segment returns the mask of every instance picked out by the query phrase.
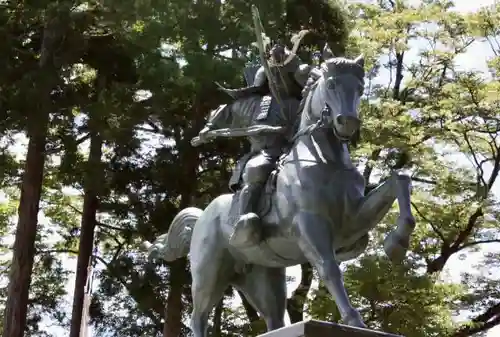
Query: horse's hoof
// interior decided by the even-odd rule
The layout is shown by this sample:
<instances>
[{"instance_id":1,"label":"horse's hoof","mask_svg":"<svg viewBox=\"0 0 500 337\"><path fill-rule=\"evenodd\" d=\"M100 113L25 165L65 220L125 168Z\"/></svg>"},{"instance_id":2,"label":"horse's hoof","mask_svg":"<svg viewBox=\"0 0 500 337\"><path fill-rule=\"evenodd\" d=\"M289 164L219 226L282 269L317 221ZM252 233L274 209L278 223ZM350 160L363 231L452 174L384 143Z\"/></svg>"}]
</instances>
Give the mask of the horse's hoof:
<instances>
[{"instance_id":1,"label":"horse's hoof","mask_svg":"<svg viewBox=\"0 0 500 337\"><path fill-rule=\"evenodd\" d=\"M405 259L407 251L409 247L409 238L404 238L400 236L394 232L392 232L384 239L384 249L386 254L390 260L394 263L401 263Z\"/></svg>"},{"instance_id":2,"label":"horse's hoof","mask_svg":"<svg viewBox=\"0 0 500 337\"><path fill-rule=\"evenodd\" d=\"M344 324L349 326L361 328L367 328L361 317L361 316L357 310L353 310L350 314L343 318L342 320Z\"/></svg>"},{"instance_id":3,"label":"horse's hoof","mask_svg":"<svg viewBox=\"0 0 500 337\"><path fill-rule=\"evenodd\" d=\"M159 258L159 251L156 249L152 249L147 256L147 261L150 263L156 263Z\"/></svg>"},{"instance_id":4,"label":"horse's hoof","mask_svg":"<svg viewBox=\"0 0 500 337\"><path fill-rule=\"evenodd\" d=\"M140 246L140 249L147 252L149 250L150 250L153 245L148 241L144 241Z\"/></svg>"},{"instance_id":5,"label":"horse's hoof","mask_svg":"<svg viewBox=\"0 0 500 337\"><path fill-rule=\"evenodd\" d=\"M260 223L260 219L258 215L254 213L250 213L242 216L240 218L236 223L232 234L229 240L230 245L234 247L241 248L247 248L255 245L259 243L258 227Z\"/></svg>"}]
</instances>

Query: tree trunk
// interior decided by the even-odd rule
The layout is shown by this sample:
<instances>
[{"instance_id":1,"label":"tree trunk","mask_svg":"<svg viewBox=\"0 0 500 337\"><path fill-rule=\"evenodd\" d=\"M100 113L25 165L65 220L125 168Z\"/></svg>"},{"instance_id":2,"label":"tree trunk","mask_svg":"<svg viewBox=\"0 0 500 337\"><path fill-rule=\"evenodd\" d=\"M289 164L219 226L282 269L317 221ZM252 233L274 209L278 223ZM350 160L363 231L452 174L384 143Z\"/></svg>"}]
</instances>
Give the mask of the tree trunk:
<instances>
[{"instance_id":1,"label":"tree trunk","mask_svg":"<svg viewBox=\"0 0 500 337\"><path fill-rule=\"evenodd\" d=\"M48 126L48 114L42 114L38 115L37 128L33 128L29 140L24 173L21 188L20 204L18 210L18 221L13 249L13 254L10 272L6 306L5 307L3 329L3 337L23 337L25 328L32 271L33 264L40 198L42 189L45 155L46 137Z\"/></svg>"},{"instance_id":2,"label":"tree trunk","mask_svg":"<svg viewBox=\"0 0 500 337\"><path fill-rule=\"evenodd\" d=\"M182 322L182 296L183 288L186 278L185 276L186 272L186 259L180 259L170 264L170 271L169 275L170 285L170 289L167 298L167 303L165 311L165 320L163 334L164 337L180 337L183 325Z\"/></svg>"},{"instance_id":3,"label":"tree trunk","mask_svg":"<svg viewBox=\"0 0 500 337\"><path fill-rule=\"evenodd\" d=\"M165 319L163 333L163 337L180 337L184 326L182 321L183 309L182 297L185 283L189 280L187 272L187 259L183 258L169 264L169 273L170 287L165 308ZM183 166L183 171L186 177L196 177L198 168L200 164L200 158L198 150L192 147L189 140L196 135L195 130L199 130L203 122L202 114L200 112L199 117L194 121L192 129L188 129L182 137L179 128L175 133L174 138L178 148L179 154L179 165ZM197 184L185 184L179 192L180 198L179 207L179 211L191 205L198 188ZM198 107L202 112L205 109Z\"/></svg>"},{"instance_id":4,"label":"tree trunk","mask_svg":"<svg viewBox=\"0 0 500 337\"><path fill-rule=\"evenodd\" d=\"M39 65L40 68L36 85L40 103L24 112L28 115L27 135L29 139L25 168L22 180L20 202L18 210L18 221L13 249L13 254L9 278L7 297L4 314L3 337L23 337L25 328L33 263L34 258L39 206L42 189L48 127L52 103L50 96L51 91L54 86L57 75L57 66L54 61L54 42L63 34L65 13L59 12L55 15L48 15L48 19L44 28Z\"/></svg>"},{"instance_id":5,"label":"tree trunk","mask_svg":"<svg viewBox=\"0 0 500 337\"><path fill-rule=\"evenodd\" d=\"M224 298L222 298L219 302L215 308L214 312L213 323L213 336L216 337L222 337L222 317L224 306Z\"/></svg>"},{"instance_id":6,"label":"tree trunk","mask_svg":"<svg viewBox=\"0 0 500 337\"><path fill-rule=\"evenodd\" d=\"M291 298L287 302L287 310L291 323L296 323L302 321L303 317L304 307L309 290L310 289L313 277L313 271L312 267L310 263L305 263L301 265L301 280L296 290L292 294Z\"/></svg>"},{"instance_id":7,"label":"tree trunk","mask_svg":"<svg viewBox=\"0 0 500 337\"><path fill-rule=\"evenodd\" d=\"M90 116L89 127L91 131L89 156L87 162L86 174L84 186L84 198L81 225L79 248L77 263L72 313L70 331L70 337L79 337L82 324L88 324L82 320L86 291L86 286L88 283L88 273L93 251L96 220L99 202L98 200L99 190L101 183L99 177L102 177L101 167L102 145L102 139L97 129L95 116Z\"/></svg>"},{"instance_id":8,"label":"tree trunk","mask_svg":"<svg viewBox=\"0 0 500 337\"><path fill-rule=\"evenodd\" d=\"M163 337L180 337L183 328L182 317L183 306L182 301L183 288L187 278L186 272L187 262L186 257L173 262L169 266L169 276L170 286L165 309L165 319L163 333ZM189 205L191 200L191 191L186 190L181 196L181 201L179 207L179 211ZM181 161L186 163L187 172L195 172L194 166L192 165L193 161L189 160Z\"/></svg>"}]
</instances>

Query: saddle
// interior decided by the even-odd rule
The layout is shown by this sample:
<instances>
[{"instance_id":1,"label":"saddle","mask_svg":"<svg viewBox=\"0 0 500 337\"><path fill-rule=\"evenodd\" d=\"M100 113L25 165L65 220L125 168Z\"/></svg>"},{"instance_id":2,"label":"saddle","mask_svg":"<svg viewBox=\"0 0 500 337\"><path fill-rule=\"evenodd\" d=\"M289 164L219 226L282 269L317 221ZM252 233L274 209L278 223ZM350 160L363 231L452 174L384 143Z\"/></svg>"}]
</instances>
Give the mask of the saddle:
<instances>
[{"instance_id":1,"label":"saddle","mask_svg":"<svg viewBox=\"0 0 500 337\"><path fill-rule=\"evenodd\" d=\"M276 190L277 182L277 177L280 170L283 156L280 158L276 167L269 175L266 182L263 192L260 198L258 209L258 213L261 218L267 215L272 209L273 195ZM234 190L234 195L229 215L230 223L234 223L240 215L238 211L239 210L240 188L236 189L238 190Z\"/></svg>"}]
</instances>

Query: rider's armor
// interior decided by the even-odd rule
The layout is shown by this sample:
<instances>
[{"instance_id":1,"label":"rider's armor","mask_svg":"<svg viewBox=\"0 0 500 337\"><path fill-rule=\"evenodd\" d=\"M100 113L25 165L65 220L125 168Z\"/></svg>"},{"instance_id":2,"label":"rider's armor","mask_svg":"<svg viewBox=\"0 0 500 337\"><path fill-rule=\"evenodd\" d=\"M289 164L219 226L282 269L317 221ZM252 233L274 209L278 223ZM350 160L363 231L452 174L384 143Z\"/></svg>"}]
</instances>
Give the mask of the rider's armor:
<instances>
[{"instance_id":1,"label":"rider's armor","mask_svg":"<svg viewBox=\"0 0 500 337\"><path fill-rule=\"evenodd\" d=\"M287 64L281 64L288 55L285 47L276 44L271 50L271 59L270 70L273 77L274 91L270 89L269 83L263 65L259 68L255 74L253 83L246 87L238 89L222 89L235 99L246 97L256 94L263 96L271 95L278 108L268 110L267 115L257 117L257 123L275 126L293 127L299 112L299 105L302 98L301 94L308 78L311 66L303 63L295 54ZM269 175L275 167L278 159L288 142L287 134L265 134L248 137L251 144L251 152L239 159L230 182L230 187L233 191L240 187L240 176L243 182L240 194L239 209L240 219L236 222L236 227L243 226L249 222L258 222L257 209L260 197ZM283 119L282 113L286 116Z\"/></svg>"},{"instance_id":2,"label":"rider's armor","mask_svg":"<svg viewBox=\"0 0 500 337\"><path fill-rule=\"evenodd\" d=\"M275 45L271 50L271 59L270 70L273 77L274 87L279 100L292 97L301 100L301 92L309 76L311 66L302 62L298 56L294 55L288 63L284 64L280 64L289 56L289 52L281 45ZM264 66L260 66L255 75L253 81L249 86L237 89L222 89L232 97L236 99L248 96L248 95L257 94L265 95L274 93L270 89L268 80L265 71Z\"/></svg>"}]
</instances>

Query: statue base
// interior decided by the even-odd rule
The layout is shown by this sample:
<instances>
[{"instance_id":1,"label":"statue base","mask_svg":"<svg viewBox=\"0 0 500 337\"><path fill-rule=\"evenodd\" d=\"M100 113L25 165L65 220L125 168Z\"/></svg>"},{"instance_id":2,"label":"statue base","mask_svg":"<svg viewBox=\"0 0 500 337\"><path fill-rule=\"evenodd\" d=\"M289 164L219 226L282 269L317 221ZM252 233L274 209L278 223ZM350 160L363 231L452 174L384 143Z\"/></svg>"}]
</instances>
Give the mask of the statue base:
<instances>
[{"instance_id":1,"label":"statue base","mask_svg":"<svg viewBox=\"0 0 500 337\"><path fill-rule=\"evenodd\" d=\"M314 320L309 320L293 324L289 326L266 333L258 336L261 337L404 337L397 335L391 334L372 330L352 327L344 325Z\"/></svg>"}]
</instances>

